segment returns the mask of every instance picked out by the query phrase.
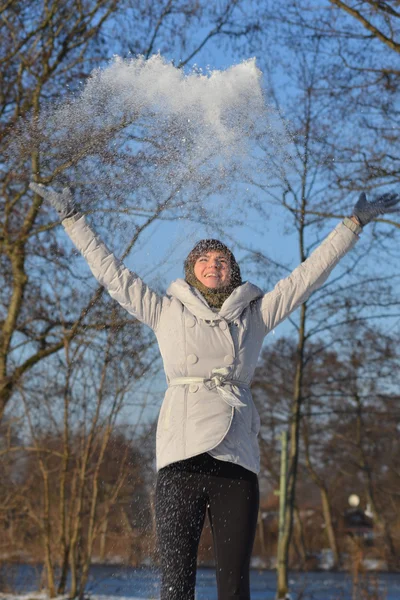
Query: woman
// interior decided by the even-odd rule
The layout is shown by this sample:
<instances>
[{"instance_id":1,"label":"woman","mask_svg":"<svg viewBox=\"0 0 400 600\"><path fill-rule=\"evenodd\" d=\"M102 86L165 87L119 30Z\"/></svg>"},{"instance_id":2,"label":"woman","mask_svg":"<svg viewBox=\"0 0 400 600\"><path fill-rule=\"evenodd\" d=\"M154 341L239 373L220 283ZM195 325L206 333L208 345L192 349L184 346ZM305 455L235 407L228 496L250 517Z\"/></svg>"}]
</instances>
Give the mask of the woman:
<instances>
[{"instance_id":1,"label":"woman","mask_svg":"<svg viewBox=\"0 0 400 600\"><path fill-rule=\"evenodd\" d=\"M396 211L400 196L388 193L370 204L362 193L351 217L344 219L310 257L267 294L249 282L242 283L239 266L230 250L218 240L203 240L196 245L185 261L185 278L174 281L163 298L150 290L139 277L121 264L94 233L78 210L68 189L59 194L33 182L30 187L55 207L70 238L86 259L95 277L127 311L152 328L160 346L168 387L160 412L157 430L157 458L156 519L162 571L161 600L194 600L197 550L207 510L214 540L219 600L250 599L249 573L250 559L256 528L259 497L258 487L259 455L258 445L259 417L251 396L250 385L264 337L323 284L336 264L356 242L362 227L379 214Z\"/></svg>"}]
</instances>

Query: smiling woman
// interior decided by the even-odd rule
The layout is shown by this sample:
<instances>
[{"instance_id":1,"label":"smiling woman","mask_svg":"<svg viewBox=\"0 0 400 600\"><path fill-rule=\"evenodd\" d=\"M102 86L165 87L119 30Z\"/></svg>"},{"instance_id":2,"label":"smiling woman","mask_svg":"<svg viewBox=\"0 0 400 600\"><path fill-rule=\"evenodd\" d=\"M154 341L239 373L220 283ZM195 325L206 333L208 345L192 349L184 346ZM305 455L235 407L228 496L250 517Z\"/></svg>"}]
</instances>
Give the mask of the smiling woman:
<instances>
[{"instance_id":1,"label":"smiling woman","mask_svg":"<svg viewBox=\"0 0 400 600\"><path fill-rule=\"evenodd\" d=\"M216 550L218 600L250 600L249 566L257 521L259 495L257 474L260 468L258 439L260 420L251 395L250 386L264 337L299 306L326 281L333 268L354 245L363 226L381 214L399 211L400 195L386 194L369 203L363 193L356 204L351 218L345 218L292 274L278 283L273 290L265 293L250 282L242 282L240 270L232 252L219 240L203 240L194 247L185 261L185 278L172 282L164 296L156 294L137 275L126 268L100 240L76 205L71 192L67 189L60 194L39 184L31 183L31 189L49 201L58 211L66 231L87 261L95 277L128 312L154 330L162 354L168 387L160 412L157 429L157 454L156 521L162 575L161 600L194 600L197 552L206 512L210 521Z\"/></svg>"}]
</instances>

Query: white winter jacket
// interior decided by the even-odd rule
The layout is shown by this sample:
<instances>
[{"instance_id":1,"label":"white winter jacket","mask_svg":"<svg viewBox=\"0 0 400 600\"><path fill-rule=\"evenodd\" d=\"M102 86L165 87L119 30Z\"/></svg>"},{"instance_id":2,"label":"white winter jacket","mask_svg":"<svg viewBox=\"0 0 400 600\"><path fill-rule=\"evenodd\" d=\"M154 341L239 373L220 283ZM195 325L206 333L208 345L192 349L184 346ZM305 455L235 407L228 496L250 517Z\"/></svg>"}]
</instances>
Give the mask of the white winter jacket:
<instances>
[{"instance_id":1,"label":"white winter jacket","mask_svg":"<svg viewBox=\"0 0 400 600\"><path fill-rule=\"evenodd\" d=\"M157 338L163 361L168 387L159 415L157 431L157 468L207 451L220 459L233 461L255 472L259 471L258 435L260 420L251 396L250 385L265 335L281 322L302 303L326 280L332 269L359 238L341 222L308 259L293 271L291 275L279 282L273 290L265 294L256 286L247 282L235 289L217 313L211 309L202 295L180 278L171 284L165 296L160 296L143 283L141 279L118 261L91 229L82 215L62 221L68 235L87 261L95 277L128 312L153 329Z\"/></svg>"}]
</instances>

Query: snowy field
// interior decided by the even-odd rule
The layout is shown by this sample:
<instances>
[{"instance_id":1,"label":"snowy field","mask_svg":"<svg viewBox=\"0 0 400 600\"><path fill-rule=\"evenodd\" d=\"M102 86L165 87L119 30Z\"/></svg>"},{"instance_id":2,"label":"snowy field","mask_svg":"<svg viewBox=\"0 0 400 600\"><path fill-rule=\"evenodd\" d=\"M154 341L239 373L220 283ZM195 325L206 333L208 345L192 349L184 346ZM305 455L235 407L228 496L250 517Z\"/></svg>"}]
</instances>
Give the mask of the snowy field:
<instances>
[{"instance_id":1,"label":"snowy field","mask_svg":"<svg viewBox=\"0 0 400 600\"><path fill-rule=\"evenodd\" d=\"M154 600L159 599L159 580L158 573L148 568L136 569L117 566L105 566L95 565L92 569L89 583L87 587L87 596L92 600ZM349 600L353 597L351 577L345 573L310 572L312 573L292 573L290 581L292 600ZM385 574L370 574L360 578L360 588L356 598L379 600L400 600L400 574ZM37 593L40 571L25 565L14 572L14 588L19 594L0 594L0 600L44 600L47 596ZM251 575L251 600L275 600L275 586L276 580L274 571L260 571L252 570ZM217 595L215 573L213 569L199 569L197 579L196 600L217 600Z\"/></svg>"}]
</instances>

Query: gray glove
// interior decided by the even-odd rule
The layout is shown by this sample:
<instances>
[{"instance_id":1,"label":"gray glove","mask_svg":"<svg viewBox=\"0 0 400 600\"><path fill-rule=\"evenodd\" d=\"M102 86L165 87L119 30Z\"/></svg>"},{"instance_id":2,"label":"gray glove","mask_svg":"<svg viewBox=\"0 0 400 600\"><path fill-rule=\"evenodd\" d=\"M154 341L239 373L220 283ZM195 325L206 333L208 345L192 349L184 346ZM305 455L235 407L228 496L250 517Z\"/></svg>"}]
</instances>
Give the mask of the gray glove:
<instances>
[{"instance_id":1,"label":"gray glove","mask_svg":"<svg viewBox=\"0 0 400 600\"><path fill-rule=\"evenodd\" d=\"M63 189L62 193L59 193L50 187L45 187L44 185L31 182L29 185L30 188L51 204L51 205L57 212L61 221L79 213L79 209L74 200L71 190L68 188Z\"/></svg>"},{"instance_id":2,"label":"gray glove","mask_svg":"<svg viewBox=\"0 0 400 600\"><path fill-rule=\"evenodd\" d=\"M400 212L400 206L396 206L400 201L400 195L395 193L386 193L378 197L374 200L370 202L367 201L366 194L362 191L353 211L353 215L357 217L361 225L364 226L377 217L386 213L391 213Z\"/></svg>"}]
</instances>

